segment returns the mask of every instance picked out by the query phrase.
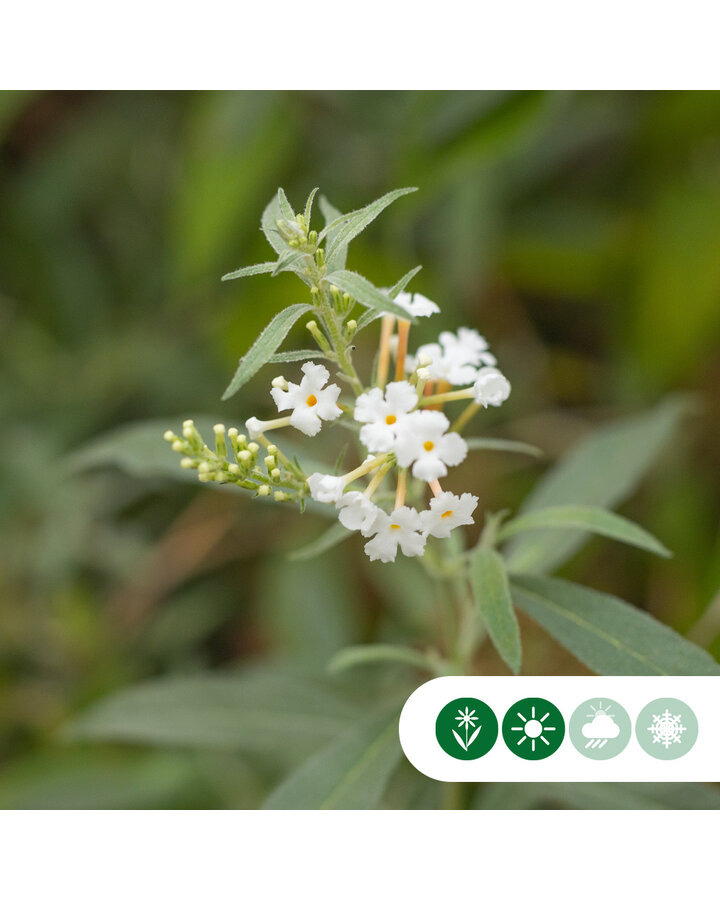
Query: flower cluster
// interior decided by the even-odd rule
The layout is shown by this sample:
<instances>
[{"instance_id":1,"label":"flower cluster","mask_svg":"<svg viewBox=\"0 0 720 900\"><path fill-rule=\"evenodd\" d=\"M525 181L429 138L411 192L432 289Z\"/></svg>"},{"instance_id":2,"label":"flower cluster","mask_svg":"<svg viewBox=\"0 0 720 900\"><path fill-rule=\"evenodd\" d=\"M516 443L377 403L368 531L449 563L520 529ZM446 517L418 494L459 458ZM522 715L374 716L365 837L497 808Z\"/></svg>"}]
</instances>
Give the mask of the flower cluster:
<instances>
[{"instance_id":1,"label":"flower cluster","mask_svg":"<svg viewBox=\"0 0 720 900\"><path fill-rule=\"evenodd\" d=\"M317 319L306 325L320 351L308 351L308 356L322 357L337 368L337 375L353 389L354 397L341 399L341 385L332 382L328 367L308 360L302 364L299 384L276 376L269 392L280 416L271 419L247 418L245 436L232 427L226 433L224 425L215 425L215 449L209 449L190 420L183 425L182 438L169 431L165 437L183 457L182 466L197 470L199 480L236 484L259 495L305 503L306 498L335 506L340 524L366 538L365 551L371 560L393 561L399 550L406 556L423 556L428 538L446 539L456 527L472 524L479 499L468 492L459 495L443 489L439 480L465 460L469 448L460 431L480 408L501 405L510 395L510 383L500 371L484 337L471 328L440 332L437 341L420 346L413 355L408 353L408 337L413 319L440 313L439 305L421 294L403 290L414 271L389 290L373 288L382 314L349 318L357 299L366 305L375 303L366 291L358 299L334 285L321 242L330 225L321 234L309 230L312 196L304 214L291 219L284 210L284 193L271 243L281 239L290 248L279 258L308 284ZM288 426L312 438L341 416L354 423L365 460L347 474L305 473L295 459L291 461L266 434ZM350 340L367 322L382 318L379 352L370 387L365 387L352 362ZM470 401L453 422L446 413L448 403ZM395 472L394 500L377 490ZM264 465L260 460L261 446L266 450Z\"/></svg>"}]
</instances>

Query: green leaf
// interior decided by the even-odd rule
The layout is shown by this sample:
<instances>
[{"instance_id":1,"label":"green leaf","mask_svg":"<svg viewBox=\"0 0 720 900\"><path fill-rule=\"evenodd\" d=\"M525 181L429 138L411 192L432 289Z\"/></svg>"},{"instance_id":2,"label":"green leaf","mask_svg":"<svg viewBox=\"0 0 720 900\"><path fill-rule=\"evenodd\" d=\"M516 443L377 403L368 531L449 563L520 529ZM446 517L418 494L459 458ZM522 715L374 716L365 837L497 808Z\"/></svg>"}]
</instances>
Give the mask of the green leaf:
<instances>
[{"instance_id":1,"label":"green leaf","mask_svg":"<svg viewBox=\"0 0 720 900\"><path fill-rule=\"evenodd\" d=\"M390 299L395 299L405 288L412 278L421 271L422 266L416 266L403 276L388 290L387 294Z\"/></svg>"},{"instance_id":2,"label":"green leaf","mask_svg":"<svg viewBox=\"0 0 720 900\"><path fill-rule=\"evenodd\" d=\"M342 213L328 201L326 197L321 195L319 199L319 205L325 221L325 228L323 233L326 234L331 224L342 217ZM346 264L348 248L347 245L336 253L332 269L344 269Z\"/></svg>"},{"instance_id":3,"label":"green leaf","mask_svg":"<svg viewBox=\"0 0 720 900\"><path fill-rule=\"evenodd\" d=\"M307 199L305 207L304 216L305 223L309 230L310 226L313 203L315 197L319 189L317 186L311 192Z\"/></svg>"},{"instance_id":4,"label":"green leaf","mask_svg":"<svg viewBox=\"0 0 720 900\"><path fill-rule=\"evenodd\" d=\"M539 448L527 443L511 440L497 438L477 437L465 438L469 450L485 450L502 451L525 454L538 458L544 457L544 452Z\"/></svg>"},{"instance_id":5,"label":"green leaf","mask_svg":"<svg viewBox=\"0 0 720 900\"><path fill-rule=\"evenodd\" d=\"M384 209L401 196L414 192L417 188L412 187L395 190L374 201L361 209L341 216L336 219L323 230L318 240L330 233L327 245L326 258L327 265L331 268L333 262L345 249L349 242L365 229Z\"/></svg>"},{"instance_id":6,"label":"green leaf","mask_svg":"<svg viewBox=\"0 0 720 900\"><path fill-rule=\"evenodd\" d=\"M373 309L367 309L360 317L357 321L357 326L356 333L360 331L387 313Z\"/></svg>"},{"instance_id":7,"label":"green leaf","mask_svg":"<svg viewBox=\"0 0 720 900\"><path fill-rule=\"evenodd\" d=\"M68 726L65 734L72 740L115 742L195 748L206 747L267 754L284 759L296 759L314 750L343 732L358 714L359 708L321 679L305 675L296 669L276 670L264 667L244 671L167 677L126 688L97 703Z\"/></svg>"},{"instance_id":8,"label":"green leaf","mask_svg":"<svg viewBox=\"0 0 720 900\"><path fill-rule=\"evenodd\" d=\"M283 253L287 248L287 244L278 231L276 221L282 217L277 193L272 199L263 212L261 219L261 228L266 238L275 251L279 254Z\"/></svg>"},{"instance_id":9,"label":"green leaf","mask_svg":"<svg viewBox=\"0 0 720 900\"><path fill-rule=\"evenodd\" d=\"M304 258L305 254L303 251L295 249L286 249L279 257L272 271L272 277L274 277L283 271L290 270L297 270L296 264Z\"/></svg>"},{"instance_id":10,"label":"green leaf","mask_svg":"<svg viewBox=\"0 0 720 900\"><path fill-rule=\"evenodd\" d=\"M295 213L291 205L288 200L283 188L279 188L277 193L278 205L281 215L286 219L291 220L295 220Z\"/></svg>"},{"instance_id":11,"label":"green leaf","mask_svg":"<svg viewBox=\"0 0 720 900\"><path fill-rule=\"evenodd\" d=\"M326 280L348 294L355 300L365 306L386 313L396 315L399 307L379 289L358 273L346 270L341 270L325 275ZM409 314L405 313L402 317L415 321Z\"/></svg>"},{"instance_id":12,"label":"green leaf","mask_svg":"<svg viewBox=\"0 0 720 900\"><path fill-rule=\"evenodd\" d=\"M317 349L299 349L301 350L285 351L273 354L268 361L268 363L284 363L302 361L310 359L315 359L326 358L326 354Z\"/></svg>"},{"instance_id":13,"label":"green leaf","mask_svg":"<svg viewBox=\"0 0 720 900\"><path fill-rule=\"evenodd\" d=\"M598 507L572 506L559 506L546 508L526 513L508 522L499 529L497 536L499 542L526 530L547 529L575 529L589 532L617 540L666 557L672 556L668 549L653 536L636 524L621 516ZM526 556L524 561L532 571L534 562Z\"/></svg>"},{"instance_id":14,"label":"green leaf","mask_svg":"<svg viewBox=\"0 0 720 900\"><path fill-rule=\"evenodd\" d=\"M522 657L522 649L519 628L513 607L507 575L502 558L494 549L479 547L472 555L470 567L470 578L473 594L481 614L487 626L489 635L500 656L515 674L519 673Z\"/></svg>"},{"instance_id":15,"label":"green leaf","mask_svg":"<svg viewBox=\"0 0 720 900\"><path fill-rule=\"evenodd\" d=\"M601 427L576 447L553 469L542 478L521 508L520 513L568 504L574 504L612 508L627 498L673 434L688 406L687 399L675 397L667 400L648 412ZM510 544L506 556L511 569L544 573L554 570L572 556L588 538L583 534L549 530L517 536Z\"/></svg>"},{"instance_id":16,"label":"green leaf","mask_svg":"<svg viewBox=\"0 0 720 900\"><path fill-rule=\"evenodd\" d=\"M271 794L264 805L266 809L372 809L377 807L393 772L403 756L398 736L398 709L394 703L392 710L376 712L361 720L352 728L330 742L310 758Z\"/></svg>"},{"instance_id":17,"label":"green leaf","mask_svg":"<svg viewBox=\"0 0 720 900\"><path fill-rule=\"evenodd\" d=\"M438 669L437 665L425 654L408 646L385 644L367 644L342 648L328 663L328 671L333 674L348 670L359 665L394 663L412 666L436 673Z\"/></svg>"},{"instance_id":18,"label":"green leaf","mask_svg":"<svg viewBox=\"0 0 720 900\"><path fill-rule=\"evenodd\" d=\"M297 561L311 559L322 554L351 536L353 532L344 527L341 523L336 521L325 531L317 538L301 548L289 554L287 558L291 561Z\"/></svg>"},{"instance_id":19,"label":"green leaf","mask_svg":"<svg viewBox=\"0 0 720 900\"><path fill-rule=\"evenodd\" d=\"M590 669L602 675L720 675L720 666L710 655L646 613L610 595L558 579L529 575L511 575L511 587L515 604L534 619Z\"/></svg>"},{"instance_id":20,"label":"green leaf","mask_svg":"<svg viewBox=\"0 0 720 900\"><path fill-rule=\"evenodd\" d=\"M238 367L232 380L222 397L224 401L235 394L264 364L268 362L277 348L287 335L294 324L306 313L314 308L309 304L296 304L285 308L278 313L263 331L250 349L239 362Z\"/></svg>"},{"instance_id":21,"label":"green leaf","mask_svg":"<svg viewBox=\"0 0 720 900\"><path fill-rule=\"evenodd\" d=\"M246 266L222 276L221 281L226 281L261 274L271 273L276 269L277 262L266 262L258 264Z\"/></svg>"}]
</instances>

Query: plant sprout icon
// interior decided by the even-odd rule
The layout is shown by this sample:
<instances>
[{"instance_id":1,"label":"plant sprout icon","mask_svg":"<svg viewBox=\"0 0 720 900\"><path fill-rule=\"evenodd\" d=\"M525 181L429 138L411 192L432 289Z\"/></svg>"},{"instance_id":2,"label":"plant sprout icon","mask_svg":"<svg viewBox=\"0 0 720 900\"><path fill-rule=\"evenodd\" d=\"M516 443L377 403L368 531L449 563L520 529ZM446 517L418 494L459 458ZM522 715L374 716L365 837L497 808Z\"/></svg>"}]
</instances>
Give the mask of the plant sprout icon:
<instances>
[{"instance_id":1,"label":"plant sprout icon","mask_svg":"<svg viewBox=\"0 0 720 900\"><path fill-rule=\"evenodd\" d=\"M475 715L476 710L469 711L469 707L466 705L464 714L462 709L458 709L458 714L455 718L459 723L460 729L464 724L465 732L465 740L455 729L451 729L457 741L466 752L470 746L478 735L483 725L478 726L469 737L469 728L474 726L479 718Z\"/></svg>"},{"instance_id":2,"label":"plant sprout icon","mask_svg":"<svg viewBox=\"0 0 720 900\"><path fill-rule=\"evenodd\" d=\"M521 746L526 740L530 739L532 752L536 751L536 742L538 738L547 746L551 744L545 737L543 732L557 731L555 726L547 726L542 724L550 714L550 711L546 712L540 719L536 719L536 708L533 704L531 708L531 715L529 719L524 716L521 712L517 711L517 716L522 720L524 724L520 726L511 726L510 731L522 731L524 733L515 746Z\"/></svg>"},{"instance_id":3,"label":"plant sprout icon","mask_svg":"<svg viewBox=\"0 0 720 900\"><path fill-rule=\"evenodd\" d=\"M586 715L593 720L582 727L582 736L589 739L585 749L601 749L610 740L619 736L620 728L614 721L614 714L607 713L611 706L609 705L603 709L601 700L597 709L591 704L592 713Z\"/></svg>"}]
</instances>

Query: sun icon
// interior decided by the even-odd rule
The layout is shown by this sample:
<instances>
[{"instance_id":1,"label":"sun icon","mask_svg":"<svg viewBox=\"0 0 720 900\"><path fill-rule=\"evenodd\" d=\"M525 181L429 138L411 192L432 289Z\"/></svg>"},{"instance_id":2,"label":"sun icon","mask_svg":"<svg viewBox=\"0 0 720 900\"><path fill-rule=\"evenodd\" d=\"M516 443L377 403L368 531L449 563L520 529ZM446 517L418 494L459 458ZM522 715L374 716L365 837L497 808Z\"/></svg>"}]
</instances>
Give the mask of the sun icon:
<instances>
[{"instance_id":1,"label":"sun icon","mask_svg":"<svg viewBox=\"0 0 720 900\"><path fill-rule=\"evenodd\" d=\"M562 742L565 730L564 722L559 711L553 704L539 698L529 698L515 704L506 714L503 724L503 732L506 743L513 753L527 759L543 759L555 752Z\"/></svg>"}]
</instances>

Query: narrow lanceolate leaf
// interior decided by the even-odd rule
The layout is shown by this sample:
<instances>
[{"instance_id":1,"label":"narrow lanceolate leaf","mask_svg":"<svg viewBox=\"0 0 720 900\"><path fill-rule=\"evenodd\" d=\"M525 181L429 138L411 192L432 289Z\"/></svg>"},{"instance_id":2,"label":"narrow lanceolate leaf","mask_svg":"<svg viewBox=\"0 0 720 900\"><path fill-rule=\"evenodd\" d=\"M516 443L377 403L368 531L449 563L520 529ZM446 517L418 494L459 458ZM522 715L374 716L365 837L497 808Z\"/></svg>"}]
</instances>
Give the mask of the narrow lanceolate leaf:
<instances>
[{"instance_id":1,"label":"narrow lanceolate leaf","mask_svg":"<svg viewBox=\"0 0 720 900\"><path fill-rule=\"evenodd\" d=\"M240 360L235 375L222 397L223 401L236 393L263 365L267 363L290 330L300 317L314 308L309 304L297 304L287 307L277 314L260 335L247 353Z\"/></svg>"},{"instance_id":2,"label":"narrow lanceolate leaf","mask_svg":"<svg viewBox=\"0 0 720 900\"><path fill-rule=\"evenodd\" d=\"M336 521L324 532L319 537L308 544L288 555L288 559L292 561L305 560L313 558L322 554L351 536L353 532L348 530L340 523Z\"/></svg>"},{"instance_id":3,"label":"narrow lanceolate leaf","mask_svg":"<svg viewBox=\"0 0 720 900\"><path fill-rule=\"evenodd\" d=\"M361 209L341 216L335 220L322 231L321 238L329 234L327 246L326 259L329 266L333 263L334 259L346 248L350 241L363 231L384 209L401 196L414 192L417 188L412 187L392 191Z\"/></svg>"},{"instance_id":4,"label":"narrow lanceolate leaf","mask_svg":"<svg viewBox=\"0 0 720 900\"><path fill-rule=\"evenodd\" d=\"M295 213L287 198L286 194L282 188L279 188L277 195L279 209L282 216L287 219L295 219Z\"/></svg>"},{"instance_id":5,"label":"narrow lanceolate leaf","mask_svg":"<svg viewBox=\"0 0 720 900\"><path fill-rule=\"evenodd\" d=\"M304 214L304 217L306 225L309 229L311 219L313 203L315 197L319 189L320 188L315 187L311 192L306 202Z\"/></svg>"},{"instance_id":6,"label":"narrow lanceolate leaf","mask_svg":"<svg viewBox=\"0 0 720 900\"><path fill-rule=\"evenodd\" d=\"M309 759L272 793L265 803L265 809L373 809L378 806L392 774L400 761L402 753L398 735L398 710L394 707L373 714L361 720L344 734L333 740Z\"/></svg>"},{"instance_id":7,"label":"narrow lanceolate leaf","mask_svg":"<svg viewBox=\"0 0 720 900\"><path fill-rule=\"evenodd\" d=\"M331 224L342 217L342 213L334 206L330 203L324 195L321 195L319 199L319 206L325 220L325 228L323 234L326 234ZM327 267L329 271L341 269L345 269L348 249L347 245L337 252L333 260L332 266Z\"/></svg>"},{"instance_id":8,"label":"narrow lanceolate leaf","mask_svg":"<svg viewBox=\"0 0 720 900\"><path fill-rule=\"evenodd\" d=\"M720 666L710 655L646 613L613 596L562 580L530 575L512 575L511 587L516 606L528 614L591 670L602 675L720 675Z\"/></svg>"},{"instance_id":9,"label":"narrow lanceolate leaf","mask_svg":"<svg viewBox=\"0 0 720 900\"><path fill-rule=\"evenodd\" d=\"M473 553L470 569L470 578L474 597L488 629L488 634L503 660L516 675L520 671L522 652L519 628L514 611L505 567L501 556L493 549L481 547Z\"/></svg>"},{"instance_id":10,"label":"narrow lanceolate leaf","mask_svg":"<svg viewBox=\"0 0 720 900\"><path fill-rule=\"evenodd\" d=\"M168 677L150 681L126 688L95 704L67 727L66 736L73 740L133 743L147 745L236 750L293 759L302 758L346 731L360 714L359 707L326 682L296 669L275 669L263 667L244 671Z\"/></svg>"},{"instance_id":11,"label":"narrow lanceolate leaf","mask_svg":"<svg viewBox=\"0 0 720 900\"><path fill-rule=\"evenodd\" d=\"M652 535L639 526L625 518L602 508L569 505L548 508L532 511L519 516L501 527L497 536L501 541L524 531L543 529L571 529L589 532L620 541L666 557L672 555L668 549ZM523 557L523 564L532 570L535 563L542 563L541 559L534 560L529 552ZM514 566L512 571L521 571Z\"/></svg>"},{"instance_id":12,"label":"narrow lanceolate leaf","mask_svg":"<svg viewBox=\"0 0 720 900\"><path fill-rule=\"evenodd\" d=\"M362 314L357 321L357 326L356 333L360 331L387 313L380 310L372 309L367 309Z\"/></svg>"},{"instance_id":13,"label":"narrow lanceolate leaf","mask_svg":"<svg viewBox=\"0 0 720 900\"><path fill-rule=\"evenodd\" d=\"M555 467L539 481L519 512L524 513L543 508L574 504L612 508L627 498L675 431L688 407L687 399L671 398L650 411L600 428L583 441ZM569 559L588 538L587 533L549 530L521 534L513 539L506 555L513 569L543 573L550 572Z\"/></svg>"},{"instance_id":14,"label":"narrow lanceolate leaf","mask_svg":"<svg viewBox=\"0 0 720 900\"><path fill-rule=\"evenodd\" d=\"M290 269L295 269L299 267L305 256L305 252L294 249L289 249L282 252L275 264L271 273L273 277L283 271Z\"/></svg>"},{"instance_id":15,"label":"narrow lanceolate leaf","mask_svg":"<svg viewBox=\"0 0 720 900\"><path fill-rule=\"evenodd\" d=\"M388 296L392 299L396 298L406 287L413 277L421 271L422 266L417 266L400 278L388 291Z\"/></svg>"},{"instance_id":16,"label":"narrow lanceolate leaf","mask_svg":"<svg viewBox=\"0 0 720 900\"><path fill-rule=\"evenodd\" d=\"M539 448L524 442L497 438L470 437L465 439L469 450L486 450L501 451L524 454L539 458L544 456L543 451Z\"/></svg>"},{"instance_id":17,"label":"narrow lanceolate leaf","mask_svg":"<svg viewBox=\"0 0 720 900\"><path fill-rule=\"evenodd\" d=\"M277 229L277 220L282 217L277 193L272 199L263 212L261 219L261 228L265 236L269 243L278 254L282 253L287 249L287 245Z\"/></svg>"},{"instance_id":18,"label":"narrow lanceolate leaf","mask_svg":"<svg viewBox=\"0 0 720 900\"><path fill-rule=\"evenodd\" d=\"M268 363L284 363L302 361L310 359L318 359L327 357L325 353L317 349L302 349L291 351L284 351L273 354L268 361Z\"/></svg>"},{"instance_id":19,"label":"narrow lanceolate leaf","mask_svg":"<svg viewBox=\"0 0 720 900\"><path fill-rule=\"evenodd\" d=\"M267 262L258 264L246 266L222 276L221 280L225 281L262 274L271 273L273 272L277 264L276 262Z\"/></svg>"},{"instance_id":20,"label":"narrow lanceolate leaf","mask_svg":"<svg viewBox=\"0 0 720 900\"><path fill-rule=\"evenodd\" d=\"M340 270L326 274L326 280L348 294L359 303L382 313L396 314L398 310L397 305L387 295L358 273L346 270ZM414 319L404 312L404 318Z\"/></svg>"},{"instance_id":21,"label":"narrow lanceolate leaf","mask_svg":"<svg viewBox=\"0 0 720 900\"><path fill-rule=\"evenodd\" d=\"M437 671L437 664L423 653L410 647L400 645L382 644L370 644L346 647L335 654L328 664L328 672L335 674L362 665L396 663L410 666L433 672Z\"/></svg>"}]
</instances>

